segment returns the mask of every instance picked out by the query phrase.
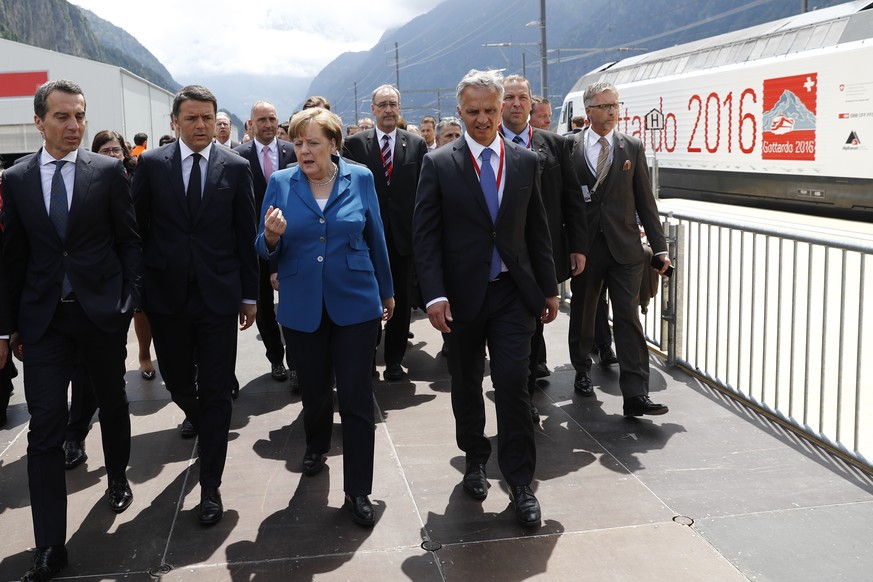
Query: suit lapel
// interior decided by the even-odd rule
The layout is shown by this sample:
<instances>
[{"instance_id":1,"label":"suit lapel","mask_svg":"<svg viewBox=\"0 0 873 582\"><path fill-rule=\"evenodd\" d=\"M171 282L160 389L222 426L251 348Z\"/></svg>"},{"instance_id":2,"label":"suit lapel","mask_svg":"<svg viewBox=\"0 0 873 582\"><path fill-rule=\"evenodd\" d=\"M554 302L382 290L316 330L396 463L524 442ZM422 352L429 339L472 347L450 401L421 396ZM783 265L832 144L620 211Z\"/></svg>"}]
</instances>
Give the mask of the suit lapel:
<instances>
[{"instance_id":1,"label":"suit lapel","mask_svg":"<svg viewBox=\"0 0 873 582\"><path fill-rule=\"evenodd\" d=\"M279 166L281 166L275 170L284 169L293 162L293 147L280 140L278 142L278 152Z\"/></svg>"},{"instance_id":2,"label":"suit lapel","mask_svg":"<svg viewBox=\"0 0 873 582\"><path fill-rule=\"evenodd\" d=\"M267 185L260 163L261 152L259 152L256 142L252 139L247 158L249 160L253 176L254 188L257 192L258 189L264 191L266 190Z\"/></svg>"},{"instance_id":3,"label":"suit lapel","mask_svg":"<svg viewBox=\"0 0 873 582\"><path fill-rule=\"evenodd\" d=\"M202 215L215 195L218 186L221 182L225 168L225 159L222 152L215 147L213 147L210 153L210 157L207 164L207 174L198 215L194 221ZM263 174L260 179L263 180Z\"/></svg>"},{"instance_id":4,"label":"suit lapel","mask_svg":"<svg viewBox=\"0 0 873 582\"><path fill-rule=\"evenodd\" d=\"M504 166L504 186L502 200L498 210L497 220L499 221L505 213L505 208L513 202L511 199L518 190L518 186L521 182L520 163L519 165L520 155L519 150L521 146L512 147L506 139L502 137L505 154ZM534 146L533 140L530 145Z\"/></svg>"},{"instance_id":5,"label":"suit lapel","mask_svg":"<svg viewBox=\"0 0 873 582\"><path fill-rule=\"evenodd\" d=\"M182 174L181 161L181 154L180 147L177 143L170 156L165 157L164 162L167 169L167 174L172 189L172 193L171 197L174 203L178 205L178 212L187 217L188 211L187 198Z\"/></svg>"},{"instance_id":6,"label":"suit lapel","mask_svg":"<svg viewBox=\"0 0 873 582\"><path fill-rule=\"evenodd\" d=\"M303 204L318 216L323 217L324 214L316 202L311 190L306 186L306 177L299 165L292 174L290 182L290 188L293 194L297 196Z\"/></svg>"},{"instance_id":7,"label":"suit lapel","mask_svg":"<svg viewBox=\"0 0 873 582\"><path fill-rule=\"evenodd\" d=\"M91 181L93 176L93 169L91 162L90 154L80 149L77 155L74 184L69 214L67 233L69 233L70 227L82 212L79 208L84 208L89 194Z\"/></svg>"},{"instance_id":8,"label":"suit lapel","mask_svg":"<svg viewBox=\"0 0 873 582\"><path fill-rule=\"evenodd\" d=\"M332 191L325 207L325 212L341 198L348 194L351 184L350 173L346 167L340 163L338 158L332 158L334 162L338 165L337 187Z\"/></svg>"},{"instance_id":9,"label":"suit lapel","mask_svg":"<svg viewBox=\"0 0 873 582\"><path fill-rule=\"evenodd\" d=\"M455 146L452 156L458 172L464 184L466 190L473 193L478 205L485 214L490 222L491 216L481 188L480 182L473 164L472 155L471 151L467 145L465 140L462 136L455 144L461 143L460 147Z\"/></svg>"},{"instance_id":10,"label":"suit lapel","mask_svg":"<svg viewBox=\"0 0 873 582\"><path fill-rule=\"evenodd\" d=\"M59 242L60 240L52 223L45 205L42 187L42 182L40 168L40 161L42 150L40 149L34 156L30 162L24 176L24 181L27 186L25 192L29 193L33 191L34 195L25 195L16 197L16 201L22 209L21 213L31 212L33 216L41 217L39 219L43 224L43 228L53 233Z\"/></svg>"},{"instance_id":11,"label":"suit lapel","mask_svg":"<svg viewBox=\"0 0 873 582\"><path fill-rule=\"evenodd\" d=\"M407 135L398 129L396 132L395 144L393 154L393 163L394 167L393 169L395 176L397 173L397 168L403 166L406 157L407 143Z\"/></svg>"},{"instance_id":12,"label":"suit lapel","mask_svg":"<svg viewBox=\"0 0 873 582\"><path fill-rule=\"evenodd\" d=\"M381 149L375 128L369 131L367 138L367 148L369 151L370 163L366 164L371 168L378 169L374 172L374 179L377 186L376 188L377 192L384 192L388 186L384 173L384 166L381 155Z\"/></svg>"},{"instance_id":13,"label":"suit lapel","mask_svg":"<svg viewBox=\"0 0 873 582\"><path fill-rule=\"evenodd\" d=\"M623 170L623 166L628 159L628 155L625 140L622 134L615 132L614 135L613 160L608 173L603 182L598 188L599 198L602 200L609 196L613 189L613 185L620 175Z\"/></svg>"}]
</instances>

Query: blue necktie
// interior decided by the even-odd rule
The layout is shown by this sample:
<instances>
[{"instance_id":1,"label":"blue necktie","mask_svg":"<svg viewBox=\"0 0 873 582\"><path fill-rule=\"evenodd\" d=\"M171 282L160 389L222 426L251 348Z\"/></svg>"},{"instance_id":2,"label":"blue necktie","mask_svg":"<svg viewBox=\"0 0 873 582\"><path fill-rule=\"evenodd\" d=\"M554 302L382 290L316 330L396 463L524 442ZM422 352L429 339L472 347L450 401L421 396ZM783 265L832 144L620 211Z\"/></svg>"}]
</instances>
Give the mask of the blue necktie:
<instances>
[{"instance_id":1,"label":"blue necktie","mask_svg":"<svg viewBox=\"0 0 873 582\"><path fill-rule=\"evenodd\" d=\"M63 166L68 162L64 160L51 162L56 166L52 179L51 185L49 215L52 223L57 233L63 242L66 243L66 237L69 212L67 192L61 172ZM61 297L64 298L72 293L72 287L65 272L62 285Z\"/></svg>"},{"instance_id":2,"label":"blue necktie","mask_svg":"<svg viewBox=\"0 0 873 582\"><path fill-rule=\"evenodd\" d=\"M490 162L492 151L489 147L482 151L481 156L482 162L480 170L480 184L492 221L496 225L497 216L499 207L498 188L494 172ZM501 259L495 243L492 254L489 278L491 280L495 279L501 272Z\"/></svg>"}]
</instances>

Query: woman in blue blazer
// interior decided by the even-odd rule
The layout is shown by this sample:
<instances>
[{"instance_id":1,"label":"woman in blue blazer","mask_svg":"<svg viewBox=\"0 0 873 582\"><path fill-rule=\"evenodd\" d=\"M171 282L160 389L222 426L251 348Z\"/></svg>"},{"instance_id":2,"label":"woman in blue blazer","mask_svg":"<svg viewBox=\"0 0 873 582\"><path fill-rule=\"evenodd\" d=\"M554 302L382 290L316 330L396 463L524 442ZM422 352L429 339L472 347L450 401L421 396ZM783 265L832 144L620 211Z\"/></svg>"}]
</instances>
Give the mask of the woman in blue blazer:
<instances>
[{"instance_id":1,"label":"woman in blue blazer","mask_svg":"<svg viewBox=\"0 0 873 582\"><path fill-rule=\"evenodd\" d=\"M343 432L345 502L357 524L372 526L376 518L368 496L372 488L375 429L371 370L373 351L381 321L391 318L394 309L393 288L385 238L372 174L366 167L349 164L335 154L341 149L342 125L338 117L325 109L312 107L295 115L288 129L299 165L272 173L264 199L260 228L255 244L260 256L276 265L279 284L278 322L282 325L290 360L295 361L302 394L307 448L303 460L303 474L313 476L322 469L330 444L333 415L332 380L334 374Z\"/></svg>"}]
</instances>

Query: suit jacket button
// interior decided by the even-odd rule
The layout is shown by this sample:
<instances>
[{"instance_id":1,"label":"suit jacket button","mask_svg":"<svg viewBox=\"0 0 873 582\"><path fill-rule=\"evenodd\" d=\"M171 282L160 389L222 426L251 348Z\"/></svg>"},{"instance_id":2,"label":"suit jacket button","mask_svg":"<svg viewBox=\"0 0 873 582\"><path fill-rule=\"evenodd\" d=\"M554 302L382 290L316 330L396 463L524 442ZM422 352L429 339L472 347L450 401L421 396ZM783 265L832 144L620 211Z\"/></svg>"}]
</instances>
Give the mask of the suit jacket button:
<instances>
[{"instance_id":1,"label":"suit jacket button","mask_svg":"<svg viewBox=\"0 0 873 582\"><path fill-rule=\"evenodd\" d=\"M68 256L68 254L65 250L62 254L64 257Z\"/></svg>"},{"instance_id":2,"label":"suit jacket button","mask_svg":"<svg viewBox=\"0 0 873 582\"><path fill-rule=\"evenodd\" d=\"M322 236L319 238L319 242L324 243L326 239L324 238L326 237Z\"/></svg>"},{"instance_id":3,"label":"suit jacket button","mask_svg":"<svg viewBox=\"0 0 873 582\"><path fill-rule=\"evenodd\" d=\"M324 259L323 256L318 256L317 259L318 262L323 262Z\"/></svg>"},{"instance_id":4,"label":"suit jacket button","mask_svg":"<svg viewBox=\"0 0 873 582\"><path fill-rule=\"evenodd\" d=\"M497 232L492 232L492 238L495 239L496 239L497 234L495 233Z\"/></svg>"},{"instance_id":5,"label":"suit jacket button","mask_svg":"<svg viewBox=\"0 0 873 582\"><path fill-rule=\"evenodd\" d=\"M325 219L323 218L319 218L319 222L320 224L324 224L325 223Z\"/></svg>"}]
</instances>

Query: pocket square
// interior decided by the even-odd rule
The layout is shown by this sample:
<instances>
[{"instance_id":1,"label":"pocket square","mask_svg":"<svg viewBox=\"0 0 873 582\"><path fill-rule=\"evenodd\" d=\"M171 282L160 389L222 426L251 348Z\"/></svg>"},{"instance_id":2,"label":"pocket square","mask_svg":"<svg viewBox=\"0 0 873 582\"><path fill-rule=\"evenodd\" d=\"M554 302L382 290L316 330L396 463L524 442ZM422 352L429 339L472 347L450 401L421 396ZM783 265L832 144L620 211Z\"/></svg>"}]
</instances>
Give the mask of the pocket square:
<instances>
[{"instance_id":1,"label":"pocket square","mask_svg":"<svg viewBox=\"0 0 873 582\"><path fill-rule=\"evenodd\" d=\"M626 160L623 166L623 171L626 171L631 169L631 162L630 160Z\"/></svg>"}]
</instances>

